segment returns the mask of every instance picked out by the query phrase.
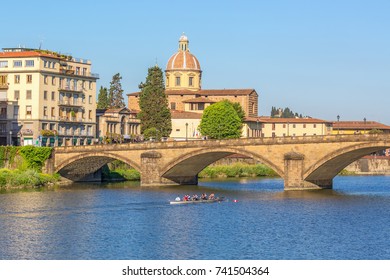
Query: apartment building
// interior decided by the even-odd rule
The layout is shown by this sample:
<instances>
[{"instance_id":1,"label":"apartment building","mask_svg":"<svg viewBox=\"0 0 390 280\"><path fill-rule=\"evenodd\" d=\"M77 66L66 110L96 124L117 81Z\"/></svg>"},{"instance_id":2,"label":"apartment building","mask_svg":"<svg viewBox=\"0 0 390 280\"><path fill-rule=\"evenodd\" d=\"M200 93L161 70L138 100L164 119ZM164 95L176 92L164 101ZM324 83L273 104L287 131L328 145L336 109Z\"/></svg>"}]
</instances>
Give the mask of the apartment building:
<instances>
[{"instance_id":1,"label":"apartment building","mask_svg":"<svg viewBox=\"0 0 390 280\"><path fill-rule=\"evenodd\" d=\"M46 145L53 144L56 140L58 145L85 144L90 143L96 134L96 82L98 75L91 72L91 61L57 53L52 51L22 48L4 48L0 55L0 145Z\"/></svg>"}]
</instances>

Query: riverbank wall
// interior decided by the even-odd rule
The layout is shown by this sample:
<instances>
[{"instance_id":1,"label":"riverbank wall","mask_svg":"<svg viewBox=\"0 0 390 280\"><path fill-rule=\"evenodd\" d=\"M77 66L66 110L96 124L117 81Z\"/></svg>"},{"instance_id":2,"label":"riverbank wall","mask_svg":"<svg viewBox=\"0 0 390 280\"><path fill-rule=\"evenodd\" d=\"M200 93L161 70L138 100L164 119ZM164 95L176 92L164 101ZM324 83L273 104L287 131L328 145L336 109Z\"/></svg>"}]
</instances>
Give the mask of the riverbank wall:
<instances>
[{"instance_id":1,"label":"riverbank wall","mask_svg":"<svg viewBox=\"0 0 390 280\"><path fill-rule=\"evenodd\" d=\"M388 156L366 156L349 165L344 169L348 171L356 174L369 175L390 175L390 157Z\"/></svg>"},{"instance_id":2,"label":"riverbank wall","mask_svg":"<svg viewBox=\"0 0 390 280\"><path fill-rule=\"evenodd\" d=\"M352 174L365 175L390 175L390 156L366 156L352 163L345 168L346 171ZM231 155L216 162L212 165L230 165L235 163L256 164L262 163L250 158L239 155Z\"/></svg>"}]
</instances>

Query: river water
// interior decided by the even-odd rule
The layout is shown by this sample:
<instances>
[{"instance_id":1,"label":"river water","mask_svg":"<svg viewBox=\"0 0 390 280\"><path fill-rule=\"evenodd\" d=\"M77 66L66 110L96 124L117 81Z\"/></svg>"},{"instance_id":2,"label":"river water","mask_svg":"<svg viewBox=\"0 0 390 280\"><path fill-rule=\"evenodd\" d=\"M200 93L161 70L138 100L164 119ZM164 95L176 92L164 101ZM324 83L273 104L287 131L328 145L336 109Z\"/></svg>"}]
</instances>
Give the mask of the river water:
<instances>
[{"instance_id":1,"label":"river water","mask_svg":"<svg viewBox=\"0 0 390 280\"><path fill-rule=\"evenodd\" d=\"M38 191L28 191L4 192L0 194L0 259L212 259L390 259L390 176L356 176L352 177L335 177L333 190L283 192L283 181L279 179L251 179L208 181L201 181L198 186L181 186L152 189L141 189L137 184L127 183L103 184L77 184ZM169 205L176 196L203 192L214 194L227 198L225 202L196 205Z\"/></svg>"}]
</instances>

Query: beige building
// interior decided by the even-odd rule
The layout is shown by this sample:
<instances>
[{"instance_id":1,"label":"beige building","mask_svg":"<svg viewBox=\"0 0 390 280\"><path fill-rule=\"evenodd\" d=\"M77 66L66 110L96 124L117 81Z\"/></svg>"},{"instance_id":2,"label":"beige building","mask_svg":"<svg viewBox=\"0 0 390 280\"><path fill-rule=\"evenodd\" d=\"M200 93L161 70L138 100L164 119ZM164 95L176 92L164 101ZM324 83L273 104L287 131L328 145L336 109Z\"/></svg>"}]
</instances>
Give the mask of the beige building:
<instances>
[{"instance_id":1,"label":"beige building","mask_svg":"<svg viewBox=\"0 0 390 280\"><path fill-rule=\"evenodd\" d=\"M137 117L137 112L128 110L127 108L120 108L118 109L115 108L111 109L97 109L98 137L101 141L109 139L121 142L133 141L137 139L140 134L140 121Z\"/></svg>"},{"instance_id":2,"label":"beige building","mask_svg":"<svg viewBox=\"0 0 390 280\"><path fill-rule=\"evenodd\" d=\"M373 131L380 131L384 133L390 133L390 126L378 122L372 121L336 121L338 122L333 122L333 134L363 134L370 133Z\"/></svg>"},{"instance_id":3,"label":"beige building","mask_svg":"<svg viewBox=\"0 0 390 280\"><path fill-rule=\"evenodd\" d=\"M324 120L312 118L281 118L261 117L256 118L248 118L245 126L247 131L246 132L246 137L282 137L305 136L328 135L332 134L332 123Z\"/></svg>"},{"instance_id":4,"label":"beige building","mask_svg":"<svg viewBox=\"0 0 390 280\"><path fill-rule=\"evenodd\" d=\"M91 61L84 59L75 58L57 53L52 51L20 48L7 48L0 52L0 90L1 112L2 116L7 116L7 121L0 119L0 132L6 131L8 135L0 134L1 144L9 144L11 140L13 145L46 145L48 141L53 145L56 140L59 145L82 144L90 143L96 134L96 82L98 75L91 72Z\"/></svg>"}]
</instances>

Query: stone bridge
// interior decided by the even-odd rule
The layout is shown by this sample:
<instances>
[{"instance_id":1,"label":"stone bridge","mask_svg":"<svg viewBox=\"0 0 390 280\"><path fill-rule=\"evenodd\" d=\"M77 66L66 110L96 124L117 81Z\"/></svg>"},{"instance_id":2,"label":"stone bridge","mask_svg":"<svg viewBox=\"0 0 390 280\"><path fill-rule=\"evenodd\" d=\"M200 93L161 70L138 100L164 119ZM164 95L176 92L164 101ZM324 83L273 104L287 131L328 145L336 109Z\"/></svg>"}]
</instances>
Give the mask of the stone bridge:
<instances>
[{"instance_id":1,"label":"stone bridge","mask_svg":"<svg viewBox=\"0 0 390 280\"><path fill-rule=\"evenodd\" d=\"M141 186L157 186L167 184L197 184L197 174L207 166L220 159L233 154L239 154L252 158L269 166L284 179L284 190L323 188L332 188L333 178L345 167L361 157L390 147L390 135L384 134L346 135L270 138L246 138L226 140L213 140L134 143L125 144L82 146L56 147L46 166L48 172L57 172L62 176L74 181L88 181L101 178L95 176L104 165L113 160L119 160L130 165L141 173Z\"/></svg>"}]
</instances>

